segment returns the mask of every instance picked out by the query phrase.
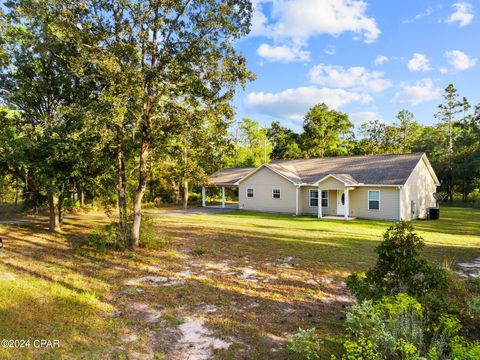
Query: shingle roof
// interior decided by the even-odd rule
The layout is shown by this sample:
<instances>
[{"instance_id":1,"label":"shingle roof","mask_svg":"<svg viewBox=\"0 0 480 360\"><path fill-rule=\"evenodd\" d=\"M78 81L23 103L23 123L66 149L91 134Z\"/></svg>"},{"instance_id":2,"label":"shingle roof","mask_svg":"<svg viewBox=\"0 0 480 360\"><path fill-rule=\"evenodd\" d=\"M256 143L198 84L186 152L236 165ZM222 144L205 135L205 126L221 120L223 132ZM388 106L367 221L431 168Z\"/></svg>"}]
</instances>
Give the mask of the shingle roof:
<instances>
[{"instance_id":1,"label":"shingle roof","mask_svg":"<svg viewBox=\"0 0 480 360\"><path fill-rule=\"evenodd\" d=\"M422 153L413 153L409 154L397 154L362 156L342 157L332 157L312 159L282 160L276 160L269 163L268 167L289 179L296 184L313 184L325 177L329 175L333 175L345 182L349 184L403 185L406 181L424 154ZM223 183L227 183L226 179L229 179L228 183L232 185L254 170L253 168L237 168L235 169L223 169L214 173L211 177L212 183L219 184L219 178Z\"/></svg>"},{"instance_id":2,"label":"shingle roof","mask_svg":"<svg viewBox=\"0 0 480 360\"><path fill-rule=\"evenodd\" d=\"M226 168L217 171L210 176L210 183L217 185L234 185L238 181L254 170L256 168Z\"/></svg>"}]
</instances>

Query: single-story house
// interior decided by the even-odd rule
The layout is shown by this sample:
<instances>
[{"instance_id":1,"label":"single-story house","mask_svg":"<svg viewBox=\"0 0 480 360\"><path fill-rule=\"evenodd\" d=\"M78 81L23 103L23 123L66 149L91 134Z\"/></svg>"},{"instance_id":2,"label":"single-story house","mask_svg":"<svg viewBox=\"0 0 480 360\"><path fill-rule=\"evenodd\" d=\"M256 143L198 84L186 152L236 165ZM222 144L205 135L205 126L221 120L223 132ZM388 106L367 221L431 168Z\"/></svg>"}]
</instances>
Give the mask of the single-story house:
<instances>
[{"instance_id":1,"label":"single-story house","mask_svg":"<svg viewBox=\"0 0 480 360\"><path fill-rule=\"evenodd\" d=\"M366 156L332 157L310 159L278 160L263 164L255 168L228 168L220 170L211 175L209 186L222 187L222 206L225 207L225 188L238 188L238 205L239 209L296 214L311 214L319 217L328 216L339 216L347 219L356 217L372 219L407 220L426 217L428 208L438 206L438 195L435 190L440 183L429 161L424 153L412 153ZM202 190L202 203L205 207L205 186Z\"/></svg>"}]
</instances>

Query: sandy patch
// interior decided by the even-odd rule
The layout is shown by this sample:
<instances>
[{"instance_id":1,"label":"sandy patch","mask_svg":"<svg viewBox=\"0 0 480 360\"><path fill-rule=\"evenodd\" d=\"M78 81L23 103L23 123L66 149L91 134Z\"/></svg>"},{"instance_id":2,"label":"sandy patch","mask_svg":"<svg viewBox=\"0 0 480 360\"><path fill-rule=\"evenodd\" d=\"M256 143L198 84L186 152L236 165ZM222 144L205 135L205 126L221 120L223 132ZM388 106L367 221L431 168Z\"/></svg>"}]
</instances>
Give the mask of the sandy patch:
<instances>
[{"instance_id":1,"label":"sandy patch","mask_svg":"<svg viewBox=\"0 0 480 360\"><path fill-rule=\"evenodd\" d=\"M206 360L211 358L215 349L227 349L230 347L231 343L216 337L212 336L210 331L205 326L205 319L202 317L186 317L184 323L179 326L181 337L177 345L174 358L180 360Z\"/></svg>"}]
</instances>

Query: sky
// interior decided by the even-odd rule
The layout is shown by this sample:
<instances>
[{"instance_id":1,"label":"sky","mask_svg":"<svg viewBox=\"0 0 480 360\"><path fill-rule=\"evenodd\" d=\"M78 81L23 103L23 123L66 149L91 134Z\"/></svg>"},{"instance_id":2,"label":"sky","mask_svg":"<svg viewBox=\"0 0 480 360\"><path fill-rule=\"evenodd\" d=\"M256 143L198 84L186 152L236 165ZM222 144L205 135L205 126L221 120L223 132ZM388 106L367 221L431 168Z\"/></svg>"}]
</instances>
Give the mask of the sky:
<instances>
[{"instance_id":1,"label":"sky","mask_svg":"<svg viewBox=\"0 0 480 360\"><path fill-rule=\"evenodd\" d=\"M478 104L480 100L480 0L463 1L307 0L255 0L251 33L236 44L237 49L246 56L249 70L256 74L256 80L248 83L245 89L239 89L234 101L238 119L248 117L257 120L265 127L275 120L297 131L301 129L303 118L310 107L323 101L330 107L348 114L356 126L370 120L379 119L387 123L395 123L395 115L402 109L410 110L420 124L432 124L436 122L434 115L440 102L444 88L450 83L454 84L462 97L467 97L471 104Z\"/></svg>"}]
</instances>

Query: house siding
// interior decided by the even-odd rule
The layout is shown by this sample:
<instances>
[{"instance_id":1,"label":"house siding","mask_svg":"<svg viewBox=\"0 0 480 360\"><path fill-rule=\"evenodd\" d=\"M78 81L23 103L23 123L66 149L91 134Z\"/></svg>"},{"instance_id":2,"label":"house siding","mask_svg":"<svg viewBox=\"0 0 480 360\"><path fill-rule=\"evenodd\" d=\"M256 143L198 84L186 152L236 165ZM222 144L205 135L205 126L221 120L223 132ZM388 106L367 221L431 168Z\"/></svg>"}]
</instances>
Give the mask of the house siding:
<instances>
[{"instance_id":1,"label":"house siding","mask_svg":"<svg viewBox=\"0 0 480 360\"><path fill-rule=\"evenodd\" d=\"M384 187L359 187L349 191L349 216L354 217L372 219L395 220L399 220L400 214L400 190L396 188ZM380 190L380 210L368 210L368 190Z\"/></svg>"},{"instance_id":2,"label":"house siding","mask_svg":"<svg viewBox=\"0 0 480 360\"><path fill-rule=\"evenodd\" d=\"M309 201L309 190L314 189L318 190L318 187L309 187L305 186L300 188L301 200L302 206L300 209L301 214L316 215L318 214L318 207L311 207ZM330 190L329 195L328 208L322 207L322 215L336 215L336 190Z\"/></svg>"},{"instance_id":3,"label":"house siding","mask_svg":"<svg viewBox=\"0 0 480 360\"><path fill-rule=\"evenodd\" d=\"M409 220L420 218L426 218L428 208L436 206L436 201L433 195L436 191L437 186L427 167L424 160L421 159L406 182L402 190L401 200L402 202L402 219ZM412 201L415 202L416 211L412 214Z\"/></svg>"},{"instance_id":4,"label":"house siding","mask_svg":"<svg viewBox=\"0 0 480 360\"><path fill-rule=\"evenodd\" d=\"M334 178L331 177L323 181L319 184L319 187L324 190L344 190L345 188L345 184L339 181Z\"/></svg>"},{"instance_id":5,"label":"house siding","mask_svg":"<svg viewBox=\"0 0 480 360\"><path fill-rule=\"evenodd\" d=\"M263 167L255 173L241 182L239 186L239 205L240 209L295 214L295 185L291 182L267 168ZM281 199L272 199L272 188L279 188L281 191ZM247 198L246 193L248 188L254 188L254 198ZM300 198L300 190L299 195Z\"/></svg>"}]
</instances>

